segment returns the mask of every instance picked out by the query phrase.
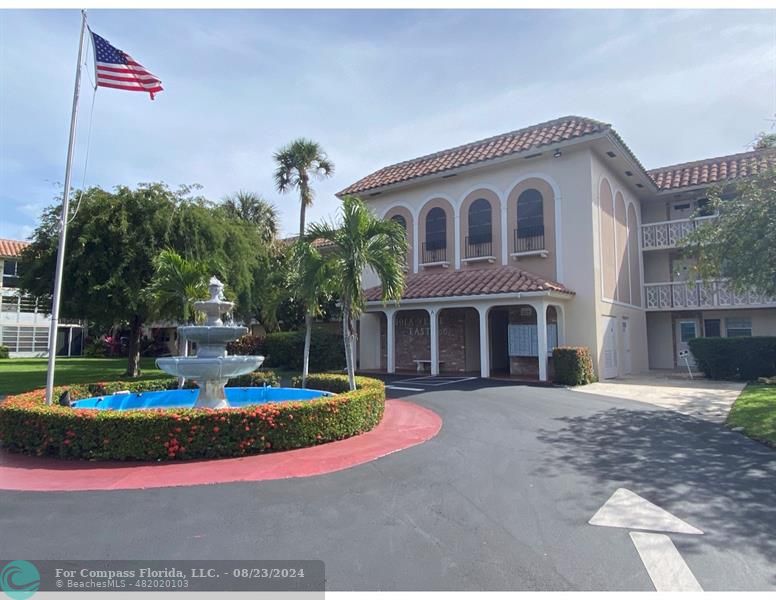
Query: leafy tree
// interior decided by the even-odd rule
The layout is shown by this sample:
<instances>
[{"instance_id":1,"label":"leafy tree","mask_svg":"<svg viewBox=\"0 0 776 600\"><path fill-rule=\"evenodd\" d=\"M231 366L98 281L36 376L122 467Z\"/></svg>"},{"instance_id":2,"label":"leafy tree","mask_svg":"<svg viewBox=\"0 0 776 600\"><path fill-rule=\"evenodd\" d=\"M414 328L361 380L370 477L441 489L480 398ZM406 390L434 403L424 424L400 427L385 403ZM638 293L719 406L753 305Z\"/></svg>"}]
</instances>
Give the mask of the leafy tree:
<instances>
[{"instance_id":1,"label":"leafy tree","mask_svg":"<svg viewBox=\"0 0 776 600\"><path fill-rule=\"evenodd\" d=\"M761 132L756 138L753 144L753 149L758 150L776 148L776 133L771 133Z\"/></svg>"},{"instance_id":2,"label":"leafy tree","mask_svg":"<svg viewBox=\"0 0 776 600\"><path fill-rule=\"evenodd\" d=\"M130 332L127 376L139 376L139 353L143 325L154 315L154 306L145 290L150 286L156 272L155 261L162 250L172 249L188 260L203 260L222 265L225 271L215 273L228 282L243 314L249 316L260 297L267 263L265 246L253 225L227 218L224 213L202 198L191 196L192 188L182 188L174 192L162 183L150 183L133 188L118 186L113 193L96 187L85 191L70 218L63 281L61 312L63 317L84 318L105 330L116 325L128 326ZM24 290L37 297L50 298L52 293L59 229L60 206L52 206L44 211L40 223L22 257L25 267L19 283Z\"/></svg>"},{"instance_id":3,"label":"leafy tree","mask_svg":"<svg viewBox=\"0 0 776 600\"><path fill-rule=\"evenodd\" d=\"M705 280L721 277L730 279L734 287L740 291L751 289L770 296L776 296L776 168L770 168L753 177L741 180L735 184L735 190L731 198L723 200L721 188L713 189L709 194L709 206L720 215L717 219L709 220L684 239L684 253L696 258L699 277Z\"/></svg>"},{"instance_id":4,"label":"leafy tree","mask_svg":"<svg viewBox=\"0 0 776 600\"><path fill-rule=\"evenodd\" d=\"M259 195L251 192L239 191L226 197L220 206L229 217L239 219L251 223L257 227L262 240L266 243L274 242L277 238L279 218L276 207L265 200Z\"/></svg>"},{"instance_id":5,"label":"leafy tree","mask_svg":"<svg viewBox=\"0 0 776 600\"><path fill-rule=\"evenodd\" d=\"M306 209L312 204L314 192L310 184L311 175L321 177L327 177L332 175L334 171L334 165L327 157L321 146L317 143L309 139L299 138L279 150L274 156L277 166L275 173L275 181L278 191L284 193L293 188L299 191L301 204L300 209L300 221L299 238L303 237L305 233Z\"/></svg>"},{"instance_id":6,"label":"leafy tree","mask_svg":"<svg viewBox=\"0 0 776 600\"><path fill-rule=\"evenodd\" d=\"M325 256L309 241L302 238L294 245L293 256L293 268L290 272L290 285L293 296L305 307L305 340L303 354L302 387L306 387L307 378L309 373L309 361L313 318L322 316L324 311L323 303L330 298L335 288L334 283L338 277L333 263Z\"/></svg>"},{"instance_id":7,"label":"leafy tree","mask_svg":"<svg viewBox=\"0 0 776 600\"><path fill-rule=\"evenodd\" d=\"M334 282L341 302L344 344L350 388L355 390L355 383L353 347L355 338L355 321L363 311L365 304L362 282L363 272L367 268L374 270L381 282L383 302L400 299L404 288L404 258L407 252L407 242L404 229L392 220L384 221L374 216L363 201L355 197L347 196L342 200L341 213L341 222L334 226L324 223L314 224L309 228L307 240L323 239L333 244L327 253L337 277Z\"/></svg>"}]
</instances>

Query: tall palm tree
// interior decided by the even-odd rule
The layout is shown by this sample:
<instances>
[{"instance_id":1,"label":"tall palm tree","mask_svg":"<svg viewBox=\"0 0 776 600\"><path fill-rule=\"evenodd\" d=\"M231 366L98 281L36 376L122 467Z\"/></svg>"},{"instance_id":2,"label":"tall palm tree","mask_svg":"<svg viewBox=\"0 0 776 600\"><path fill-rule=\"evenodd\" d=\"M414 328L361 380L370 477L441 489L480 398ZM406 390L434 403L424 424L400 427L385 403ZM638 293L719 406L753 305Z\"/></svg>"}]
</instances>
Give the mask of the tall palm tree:
<instances>
[{"instance_id":1,"label":"tall palm tree","mask_svg":"<svg viewBox=\"0 0 776 600\"><path fill-rule=\"evenodd\" d=\"M258 194L241 190L233 194L226 196L220 206L229 217L242 220L256 225L263 241L270 243L277 239L279 218L277 208Z\"/></svg>"},{"instance_id":2,"label":"tall palm tree","mask_svg":"<svg viewBox=\"0 0 776 600\"><path fill-rule=\"evenodd\" d=\"M195 310L193 304L195 300L207 297L208 284L212 266L203 261L185 259L173 250L167 249L161 251L154 261L155 270L150 283L144 292L150 301L153 318L169 319L184 323L192 323L195 319ZM178 335L178 355L188 356L188 341ZM179 385L183 386L183 379L179 377Z\"/></svg>"},{"instance_id":3,"label":"tall palm tree","mask_svg":"<svg viewBox=\"0 0 776 600\"><path fill-rule=\"evenodd\" d=\"M310 184L311 175L321 178L331 176L334 171L334 164L328 159L326 154L319 144L306 138L298 138L282 148L273 155L277 165L274 177L278 192L284 193L293 188L299 191L301 203L299 238L303 237L305 233L305 221L306 209L312 204L314 192Z\"/></svg>"},{"instance_id":4,"label":"tall palm tree","mask_svg":"<svg viewBox=\"0 0 776 600\"><path fill-rule=\"evenodd\" d=\"M407 240L403 227L391 220L384 221L374 216L363 201L355 197L347 196L342 200L340 224L312 224L307 235L308 240L322 239L332 243L326 254L337 276L334 282L341 301L343 322L343 335L350 390L355 388L355 383L353 347L355 339L355 321L363 311L365 304L362 282L363 273L366 268L372 268L380 280L382 289L381 297L384 302L400 299L404 288L404 258L407 252Z\"/></svg>"},{"instance_id":5,"label":"tall palm tree","mask_svg":"<svg viewBox=\"0 0 776 600\"><path fill-rule=\"evenodd\" d=\"M299 239L293 248L292 263L293 267L290 271L290 287L295 298L299 300L305 308L305 341L303 355L302 385L305 389L309 370L309 361L313 318L323 313L322 301L330 300L335 289L336 272L333 262L326 257L310 242L304 239Z\"/></svg>"}]
</instances>

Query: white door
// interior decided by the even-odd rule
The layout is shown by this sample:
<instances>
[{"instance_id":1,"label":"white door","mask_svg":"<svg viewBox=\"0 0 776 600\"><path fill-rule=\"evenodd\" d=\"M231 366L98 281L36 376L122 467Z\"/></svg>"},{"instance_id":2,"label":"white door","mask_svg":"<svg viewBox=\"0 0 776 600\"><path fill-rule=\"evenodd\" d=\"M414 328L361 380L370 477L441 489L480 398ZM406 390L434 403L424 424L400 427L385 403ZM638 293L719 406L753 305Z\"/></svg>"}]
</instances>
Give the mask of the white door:
<instances>
[{"instance_id":1,"label":"white door","mask_svg":"<svg viewBox=\"0 0 776 600\"><path fill-rule=\"evenodd\" d=\"M699 325L697 320L687 319L681 319L676 322L676 345L677 367L686 367L685 359L682 353L687 352L686 358L691 367L695 367L695 362L689 347L689 340L699 335Z\"/></svg>"},{"instance_id":2,"label":"white door","mask_svg":"<svg viewBox=\"0 0 776 600\"><path fill-rule=\"evenodd\" d=\"M623 373L628 374L632 373L631 344L631 339L629 318L623 316L621 321L623 350L622 357L623 361Z\"/></svg>"},{"instance_id":3,"label":"white door","mask_svg":"<svg viewBox=\"0 0 776 600\"><path fill-rule=\"evenodd\" d=\"M617 377L618 373L617 346L617 322L615 318L611 317L604 317L605 329L603 343L603 354L602 377L604 379Z\"/></svg>"}]
</instances>

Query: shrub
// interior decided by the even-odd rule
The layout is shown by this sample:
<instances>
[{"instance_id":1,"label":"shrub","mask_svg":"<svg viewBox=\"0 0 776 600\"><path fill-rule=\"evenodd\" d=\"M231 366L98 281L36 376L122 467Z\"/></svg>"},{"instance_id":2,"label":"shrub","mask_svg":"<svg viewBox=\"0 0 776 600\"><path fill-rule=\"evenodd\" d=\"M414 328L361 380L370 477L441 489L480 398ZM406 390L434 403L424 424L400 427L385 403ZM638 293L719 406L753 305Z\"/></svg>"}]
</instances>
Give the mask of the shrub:
<instances>
[{"instance_id":1,"label":"shrub","mask_svg":"<svg viewBox=\"0 0 776 600\"><path fill-rule=\"evenodd\" d=\"M5 346L0 346L0 359L8 359L9 357L9 349Z\"/></svg>"},{"instance_id":2,"label":"shrub","mask_svg":"<svg viewBox=\"0 0 776 600\"><path fill-rule=\"evenodd\" d=\"M593 368L592 359L588 347L576 347L564 346L555 348L553 352L554 382L563 385L582 385L591 383L597 381Z\"/></svg>"},{"instance_id":3,"label":"shrub","mask_svg":"<svg viewBox=\"0 0 776 600\"><path fill-rule=\"evenodd\" d=\"M259 370L229 380L227 387L261 387L265 386L276 387L281 383L277 373L271 370Z\"/></svg>"},{"instance_id":4,"label":"shrub","mask_svg":"<svg viewBox=\"0 0 776 600\"><path fill-rule=\"evenodd\" d=\"M240 355L255 356L264 354L264 338L258 336L246 335L236 340L228 343L226 347L228 354L233 355Z\"/></svg>"},{"instance_id":5,"label":"shrub","mask_svg":"<svg viewBox=\"0 0 776 600\"><path fill-rule=\"evenodd\" d=\"M291 370L300 371L303 365L304 331L296 332L282 332L268 334L265 339L266 366ZM342 336L322 329L314 329L312 333L310 355L310 371L325 371L345 368L344 348Z\"/></svg>"},{"instance_id":6,"label":"shrub","mask_svg":"<svg viewBox=\"0 0 776 600\"><path fill-rule=\"evenodd\" d=\"M9 397L0 407L0 440L8 450L30 454L101 460L160 460L206 458L237 456L298 448L346 438L371 430L380 422L384 411L385 391L381 381L362 379L363 387L355 391L307 401L262 404L226 410L190 409L111 411L79 409L43 404L44 389ZM109 384L89 384L137 390L144 385L157 390L159 382L113 382ZM56 395L68 389L76 396L90 386L57 387Z\"/></svg>"},{"instance_id":7,"label":"shrub","mask_svg":"<svg viewBox=\"0 0 776 600\"><path fill-rule=\"evenodd\" d=\"M689 341L689 346L698 367L709 379L723 379L754 380L760 377L765 377L776 375L776 337L744 337L720 338L694 338Z\"/></svg>"}]
</instances>

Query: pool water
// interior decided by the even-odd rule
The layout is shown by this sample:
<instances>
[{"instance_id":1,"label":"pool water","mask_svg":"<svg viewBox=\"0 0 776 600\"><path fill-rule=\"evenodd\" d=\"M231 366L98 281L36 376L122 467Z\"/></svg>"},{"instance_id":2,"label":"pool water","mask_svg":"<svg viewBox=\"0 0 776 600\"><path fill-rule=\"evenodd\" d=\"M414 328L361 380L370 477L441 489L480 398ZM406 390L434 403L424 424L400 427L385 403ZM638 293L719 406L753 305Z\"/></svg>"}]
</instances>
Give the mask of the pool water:
<instances>
[{"instance_id":1,"label":"pool water","mask_svg":"<svg viewBox=\"0 0 776 600\"><path fill-rule=\"evenodd\" d=\"M199 393L199 389L182 389L136 393L120 392L115 394L82 399L72 403L72 408L104 410L160 409L173 408L193 408ZM324 396L329 396L333 393L317 390L293 388L257 387L226 387L225 391L227 400L232 408L236 408L244 406L268 403L311 400Z\"/></svg>"}]
</instances>

